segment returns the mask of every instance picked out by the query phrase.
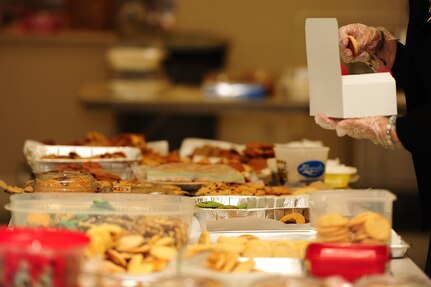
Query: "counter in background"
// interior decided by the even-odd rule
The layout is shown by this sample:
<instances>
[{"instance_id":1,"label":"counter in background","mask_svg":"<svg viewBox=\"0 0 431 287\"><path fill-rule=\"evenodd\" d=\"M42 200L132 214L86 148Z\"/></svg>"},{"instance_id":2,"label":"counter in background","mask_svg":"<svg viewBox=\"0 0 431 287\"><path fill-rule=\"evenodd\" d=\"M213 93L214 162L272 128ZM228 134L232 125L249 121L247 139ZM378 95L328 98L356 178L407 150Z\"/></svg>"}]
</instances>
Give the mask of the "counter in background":
<instances>
[{"instance_id":1,"label":"counter in background","mask_svg":"<svg viewBox=\"0 0 431 287\"><path fill-rule=\"evenodd\" d=\"M283 99L272 97L262 100L253 100L207 99L202 96L202 90L198 87L176 86L167 89L163 92L156 96L148 95L126 96L128 95L117 95L113 92L108 83L101 83L97 84L89 84L83 87L80 94L82 103L88 107L97 108L110 108L117 111L141 112L179 114L196 114L217 115L227 113L247 113L252 111L274 113L299 113L308 114L308 102L290 102Z\"/></svg>"}]
</instances>

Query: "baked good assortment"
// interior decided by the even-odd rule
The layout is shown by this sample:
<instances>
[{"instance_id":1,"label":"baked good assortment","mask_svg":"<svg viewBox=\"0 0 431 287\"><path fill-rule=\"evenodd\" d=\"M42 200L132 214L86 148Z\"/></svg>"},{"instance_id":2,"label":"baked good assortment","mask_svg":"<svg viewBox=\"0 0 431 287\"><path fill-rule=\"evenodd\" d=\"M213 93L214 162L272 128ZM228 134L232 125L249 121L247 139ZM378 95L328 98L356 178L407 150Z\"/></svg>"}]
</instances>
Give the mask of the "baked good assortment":
<instances>
[{"instance_id":1,"label":"baked good assortment","mask_svg":"<svg viewBox=\"0 0 431 287\"><path fill-rule=\"evenodd\" d=\"M271 209L272 215L264 214L264 219L276 219L273 221L287 231L290 225L306 225L310 223L310 206L298 204L302 200L307 201L307 194L331 188L321 181L299 188L276 184L264 180L265 173L268 169L268 159L274 158L274 145L262 143L249 143L239 148L232 148L211 143L205 143L193 149L185 156L178 150L162 153L151 147L143 135L130 133L109 137L97 132L90 132L85 135L84 139L68 143L80 146L134 147L139 149L142 156L135 166L142 167L144 179L135 174L134 178L125 179L104 169L99 163L84 160L89 159L125 158L121 152L102 154L92 157L71 152L64 156L46 155L45 159L78 159L82 161L56 165L54 170L38 174L23 187L9 185L0 179L0 187L9 193L36 192L129 193L181 195L200 197L215 197L219 196L271 198L281 206L248 206L241 204L220 204L217 200L201 202L195 207L212 211L230 212L237 214L246 213L252 209ZM187 255L191 257L204 254L204 267L212 272L223 273L262 273L257 263L258 258L278 258L304 260L308 245L313 242L386 245L390 243L391 231L391 223L382 214L368 210L349 217L336 213L323 214L315 220L316 238L272 239L261 238L255 234L245 232L237 236L219 236L215 241L204 228L197 242L187 245L185 241L185 230L177 230L178 224L169 220L159 221L149 217L145 224L149 228L144 232L132 233L124 227L125 222L114 221L98 226L93 225L93 216L80 218L78 222L90 238L91 242L85 253L88 257L101 256L104 267L111 273L138 275L151 274L164 271L177 255L181 246L186 245ZM29 214L28 221L36 226L51 226L53 215ZM200 183L193 192L182 187L186 183ZM292 206L281 200L285 197L295 198ZM55 145L54 141L45 141L45 144ZM60 223L64 223L71 218L63 218Z\"/></svg>"}]
</instances>

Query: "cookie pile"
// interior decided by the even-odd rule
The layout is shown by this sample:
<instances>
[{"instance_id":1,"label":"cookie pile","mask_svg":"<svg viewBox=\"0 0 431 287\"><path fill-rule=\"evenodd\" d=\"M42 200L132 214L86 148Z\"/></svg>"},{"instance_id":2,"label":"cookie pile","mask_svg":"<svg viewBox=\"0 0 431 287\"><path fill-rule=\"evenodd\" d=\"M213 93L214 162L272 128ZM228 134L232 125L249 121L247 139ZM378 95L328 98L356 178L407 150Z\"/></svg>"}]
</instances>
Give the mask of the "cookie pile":
<instances>
[{"instance_id":1,"label":"cookie pile","mask_svg":"<svg viewBox=\"0 0 431 287\"><path fill-rule=\"evenodd\" d=\"M386 243L389 241L391 233L391 225L387 219L380 214L370 211L366 211L354 217L349 223L349 228L352 232L352 238L353 242L368 243L374 244L375 243Z\"/></svg>"},{"instance_id":2,"label":"cookie pile","mask_svg":"<svg viewBox=\"0 0 431 287\"><path fill-rule=\"evenodd\" d=\"M386 244L389 242L391 233L391 224L385 217L378 213L370 211L366 211L357 215L350 220L342 215L336 214L327 214L320 216L316 223L317 237L318 240L324 242L350 242L357 243L380 244Z\"/></svg>"},{"instance_id":3,"label":"cookie pile","mask_svg":"<svg viewBox=\"0 0 431 287\"><path fill-rule=\"evenodd\" d=\"M335 214L325 214L319 217L317 221L316 227L317 233L317 240L325 242L350 242L349 220L343 216L333 213Z\"/></svg>"}]
</instances>

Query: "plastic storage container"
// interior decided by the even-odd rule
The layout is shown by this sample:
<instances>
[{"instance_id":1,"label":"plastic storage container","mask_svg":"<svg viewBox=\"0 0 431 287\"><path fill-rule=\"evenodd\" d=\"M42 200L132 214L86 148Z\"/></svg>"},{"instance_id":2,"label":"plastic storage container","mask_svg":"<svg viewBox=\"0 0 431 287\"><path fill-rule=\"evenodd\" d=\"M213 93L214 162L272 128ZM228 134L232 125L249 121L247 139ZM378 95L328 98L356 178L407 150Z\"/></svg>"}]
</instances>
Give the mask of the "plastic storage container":
<instances>
[{"instance_id":1,"label":"plastic storage container","mask_svg":"<svg viewBox=\"0 0 431 287\"><path fill-rule=\"evenodd\" d=\"M94 163L100 166L104 171L117 176L125 180L132 178L133 174L131 167L141 159L142 155L140 149L135 147L116 147L94 146L79 146L57 145L45 145L39 142L31 140L27 140L24 145L23 151L27 161L32 170L36 174L57 169L63 165ZM109 157L110 154L117 154L122 153L125 157ZM78 158L69 158L70 154L74 154Z\"/></svg>"},{"instance_id":2,"label":"plastic storage container","mask_svg":"<svg viewBox=\"0 0 431 287\"><path fill-rule=\"evenodd\" d=\"M387 190L373 189L362 190L360 189L345 189L343 190L333 190L317 191L309 194L310 214L310 220L311 226L315 228L317 232L317 238L319 241L332 242L343 242L366 243L378 244L379 243L388 244L390 241L392 226L392 216L393 202L397 197Z\"/></svg>"},{"instance_id":3,"label":"plastic storage container","mask_svg":"<svg viewBox=\"0 0 431 287\"><path fill-rule=\"evenodd\" d=\"M83 233L60 230L37 228L14 228L0 227L0 267L0 286L42 286L65 287L76 287L84 252L84 248L89 242L89 238Z\"/></svg>"},{"instance_id":4,"label":"plastic storage container","mask_svg":"<svg viewBox=\"0 0 431 287\"><path fill-rule=\"evenodd\" d=\"M165 278L152 283L150 286L165 287L185 287L183 286L192 287L222 287L226 286L219 281L215 279L205 277L191 276L178 276Z\"/></svg>"},{"instance_id":5,"label":"plastic storage container","mask_svg":"<svg viewBox=\"0 0 431 287\"><path fill-rule=\"evenodd\" d=\"M96 193L97 194L77 193L34 193L30 194L15 194L10 197L10 203L5 207L12 212L11 225L18 226L42 226L71 229L86 232L90 238L90 243L85 252L87 259L101 256L105 258L104 270L111 272L137 274L162 271L169 262L176 257L177 252L188 243L190 226L195 208L195 202L193 198L179 196L136 194ZM144 255L146 259L150 253L157 265L144 265L142 260ZM135 259L129 257L130 253L136 255ZM133 264L129 264L132 260Z\"/></svg>"},{"instance_id":6,"label":"plastic storage container","mask_svg":"<svg viewBox=\"0 0 431 287\"><path fill-rule=\"evenodd\" d=\"M97 187L95 179L91 174L83 172L77 171L63 171L50 171L42 173L36 175L34 182L34 191L38 192L95 192Z\"/></svg>"},{"instance_id":7,"label":"plastic storage container","mask_svg":"<svg viewBox=\"0 0 431 287\"><path fill-rule=\"evenodd\" d=\"M382 287L431 287L431 282L429 279L417 277L412 275L400 275L396 276L388 274L382 275L374 275L365 277L355 282L354 287L377 287L375 286Z\"/></svg>"},{"instance_id":8,"label":"plastic storage container","mask_svg":"<svg viewBox=\"0 0 431 287\"><path fill-rule=\"evenodd\" d=\"M390 250L388 246L384 245L351 244L349 243L343 244L339 243L310 243L307 248L305 257L308 264L308 273L313 276L322 278L339 275L351 282L352 282L365 275L382 274L386 272L390 257Z\"/></svg>"},{"instance_id":9,"label":"plastic storage container","mask_svg":"<svg viewBox=\"0 0 431 287\"><path fill-rule=\"evenodd\" d=\"M265 277L254 282L249 287L286 287L290 286L301 287L322 287L326 286L323 282L315 278L307 277L297 277L277 276L268 276L270 277Z\"/></svg>"}]
</instances>

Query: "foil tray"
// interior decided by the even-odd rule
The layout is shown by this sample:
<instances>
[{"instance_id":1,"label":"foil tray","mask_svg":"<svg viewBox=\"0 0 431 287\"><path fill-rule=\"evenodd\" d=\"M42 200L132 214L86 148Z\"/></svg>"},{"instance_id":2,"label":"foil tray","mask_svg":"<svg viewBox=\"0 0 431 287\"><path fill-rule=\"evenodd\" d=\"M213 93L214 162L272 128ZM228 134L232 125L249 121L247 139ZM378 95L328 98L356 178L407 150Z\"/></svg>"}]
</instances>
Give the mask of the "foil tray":
<instances>
[{"instance_id":1,"label":"foil tray","mask_svg":"<svg viewBox=\"0 0 431 287\"><path fill-rule=\"evenodd\" d=\"M222 209L200 208L196 215L197 218L201 224L209 221L223 219L247 217L255 217L279 220L285 215L294 212L298 212L302 214L307 218L309 217L308 199L308 195L300 195L296 196L199 196L195 197L196 204L209 201L217 202L226 205L231 205L235 206L242 205L246 205L247 209Z\"/></svg>"}]
</instances>

